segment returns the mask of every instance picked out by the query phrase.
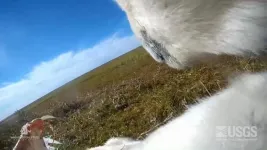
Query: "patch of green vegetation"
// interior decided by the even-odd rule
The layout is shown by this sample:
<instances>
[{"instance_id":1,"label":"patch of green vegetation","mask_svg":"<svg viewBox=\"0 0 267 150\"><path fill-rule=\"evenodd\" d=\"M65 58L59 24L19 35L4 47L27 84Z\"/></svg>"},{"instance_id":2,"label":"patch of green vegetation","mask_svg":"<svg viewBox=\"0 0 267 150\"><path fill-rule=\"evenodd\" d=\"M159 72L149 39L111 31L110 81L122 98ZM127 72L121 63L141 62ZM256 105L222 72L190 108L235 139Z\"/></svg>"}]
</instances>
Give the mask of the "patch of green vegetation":
<instances>
[{"instance_id":1,"label":"patch of green vegetation","mask_svg":"<svg viewBox=\"0 0 267 150\"><path fill-rule=\"evenodd\" d=\"M267 69L267 62L249 58L240 58L225 56L218 57L216 63L205 64L181 71L172 69L165 65L157 63L140 47L91 71L58 89L29 106L23 111L40 116L50 114L57 116L61 118L55 125L55 134L54 138L64 143L62 149L79 150L83 150L87 147L96 146L102 144L108 139L113 136L129 136L135 138L141 138L145 137L145 133L153 127L161 123L170 116L178 116L186 110L187 106L194 104L197 98L201 98L213 94L227 85L227 78L234 73L245 72L253 72ZM9 147L14 146L9 143Z\"/></svg>"}]
</instances>

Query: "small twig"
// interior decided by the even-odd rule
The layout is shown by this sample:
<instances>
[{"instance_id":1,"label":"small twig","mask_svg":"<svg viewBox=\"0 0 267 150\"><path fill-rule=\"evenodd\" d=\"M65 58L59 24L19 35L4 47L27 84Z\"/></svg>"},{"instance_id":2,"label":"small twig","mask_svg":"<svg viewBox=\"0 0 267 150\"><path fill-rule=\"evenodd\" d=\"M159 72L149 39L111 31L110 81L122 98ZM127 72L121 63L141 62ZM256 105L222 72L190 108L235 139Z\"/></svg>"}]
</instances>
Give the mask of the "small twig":
<instances>
[{"instance_id":1,"label":"small twig","mask_svg":"<svg viewBox=\"0 0 267 150\"><path fill-rule=\"evenodd\" d=\"M208 90L206 86L204 85L202 81L199 81L200 83L211 97L211 94Z\"/></svg>"},{"instance_id":2,"label":"small twig","mask_svg":"<svg viewBox=\"0 0 267 150\"><path fill-rule=\"evenodd\" d=\"M140 136L136 139L139 139L143 137L143 136L148 134L149 133L150 133L160 126L164 124L173 118L173 113L171 113L164 121L156 125L147 131L146 131L139 135Z\"/></svg>"},{"instance_id":3,"label":"small twig","mask_svg":"<svg viewBox=\"0 0 267 150\"><path fill-rule=\"evenodd\" d=\"M216 83L218 86L220 90L222 90L220 85L217 80Z\"/></svg>"}]
</instances>

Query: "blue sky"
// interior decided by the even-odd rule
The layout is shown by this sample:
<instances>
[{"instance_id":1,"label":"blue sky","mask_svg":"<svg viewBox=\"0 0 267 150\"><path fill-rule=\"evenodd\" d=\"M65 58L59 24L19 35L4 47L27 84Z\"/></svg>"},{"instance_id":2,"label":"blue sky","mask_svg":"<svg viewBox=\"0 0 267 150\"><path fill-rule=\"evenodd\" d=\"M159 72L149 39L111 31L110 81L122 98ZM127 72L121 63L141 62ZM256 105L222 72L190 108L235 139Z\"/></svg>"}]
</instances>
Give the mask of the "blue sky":
<instances>
[{"instance_id":1,"label":"blue sky","mask_svg":"<svg viewBox=\"0 0 267 150\"><path fill-rule=\"evenodd\" d=\"M0 120L58 87L67 82L112 59L140 45L132 33L125 15L115 3L111 0L15 0L0 1Z\"/></svg>"}]
</instances>

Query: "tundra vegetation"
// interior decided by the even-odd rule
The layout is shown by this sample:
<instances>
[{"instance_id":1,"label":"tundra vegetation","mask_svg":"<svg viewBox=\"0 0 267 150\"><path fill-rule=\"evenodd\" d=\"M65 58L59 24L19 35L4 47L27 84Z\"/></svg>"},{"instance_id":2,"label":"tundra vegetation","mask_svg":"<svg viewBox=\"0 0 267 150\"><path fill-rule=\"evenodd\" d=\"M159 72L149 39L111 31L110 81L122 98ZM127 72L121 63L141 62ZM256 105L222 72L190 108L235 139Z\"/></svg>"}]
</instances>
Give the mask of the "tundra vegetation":
<instances>
[{"instance_id":1,"label":"tundra vegetation","mask_svg":"<svg viewBox=\"0 0 267 150\"><path fill-rule=\"evenodd\" d=\"M188 106L195 103L197 98L209 96L222 89L227 85L228 78L232 75L238 74L241 72L253 72L266 71L267 67L267 62L259 59L251 58L242 58L230 56L221 56L216 59L216 63L201 64L197 66L183 70L179 70L173 69L164 64L156 63L142 47L138 48L107 63L70 82L59 88L19 111L8 119L1 122L0 127L0 148L4 150L10 150L15 144L17 139L11 138L19 135L21 126L34 118L49 114L60 118L54 124L54 133L47 133L53 135L52 138L63 143L60 149L83 150L88 147L92 147L101 145L111 137L130 137L138 139L142 139L151 131L171 118L178 116L186 110Z\"/></svg>"}]
</instances>

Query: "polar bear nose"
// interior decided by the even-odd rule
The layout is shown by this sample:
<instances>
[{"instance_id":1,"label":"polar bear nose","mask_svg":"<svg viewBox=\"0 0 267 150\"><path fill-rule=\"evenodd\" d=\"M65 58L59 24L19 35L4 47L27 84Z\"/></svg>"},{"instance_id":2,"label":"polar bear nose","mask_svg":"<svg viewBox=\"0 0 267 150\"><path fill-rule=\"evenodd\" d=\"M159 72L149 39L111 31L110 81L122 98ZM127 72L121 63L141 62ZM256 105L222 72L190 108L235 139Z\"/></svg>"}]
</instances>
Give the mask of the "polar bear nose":
<instances>
[{"instance_id":1,"label":"polar bear nose","mask_svg":"<svg viewBox=\"0 0 267 150\"><path fill-rule=\"evenodd\" d=\"M170 56L170 55L167 50L163 45L164 44L162 44L154 39L150 36L148 34L146 30L141 30L140 32L141 34L143 45L145 48L156 61L161 62L165 62Z\"/></svg>"}]
</instances>

